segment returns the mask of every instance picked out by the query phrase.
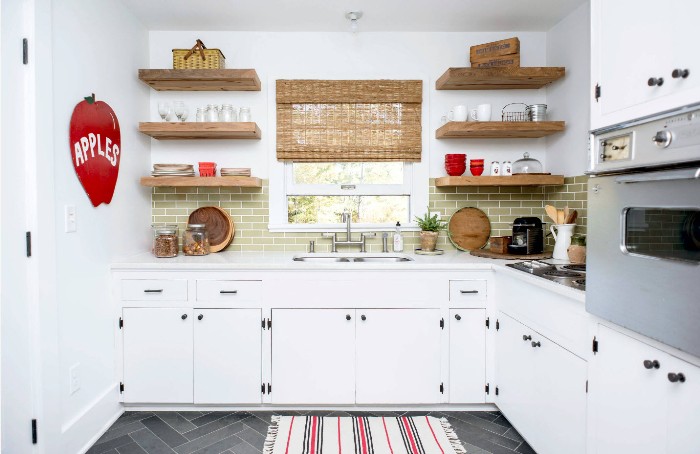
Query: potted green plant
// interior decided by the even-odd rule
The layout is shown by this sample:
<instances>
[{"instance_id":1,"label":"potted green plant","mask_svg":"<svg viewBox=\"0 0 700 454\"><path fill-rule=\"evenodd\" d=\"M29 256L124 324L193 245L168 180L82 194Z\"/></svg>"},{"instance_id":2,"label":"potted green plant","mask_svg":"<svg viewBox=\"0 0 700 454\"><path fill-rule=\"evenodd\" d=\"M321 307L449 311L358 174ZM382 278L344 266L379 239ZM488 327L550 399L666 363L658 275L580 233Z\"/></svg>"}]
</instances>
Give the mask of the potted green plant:
<instances>
[{"instance_id":1,"label":"potted green plant","mask_svg":"<svg viewBox=\"0 0 700 454\"><path fill-rule=\"evenodd\" d=\"M438 214L436 213L431 216L428 210L422 218L416 216L415 218L417 223L421 230L420 234L421 250L425 252L431 252L435 250L436 245L439 233L439 231L444 229L446 225L446 222L441 220Z\"/></svg>"}]
</instances>

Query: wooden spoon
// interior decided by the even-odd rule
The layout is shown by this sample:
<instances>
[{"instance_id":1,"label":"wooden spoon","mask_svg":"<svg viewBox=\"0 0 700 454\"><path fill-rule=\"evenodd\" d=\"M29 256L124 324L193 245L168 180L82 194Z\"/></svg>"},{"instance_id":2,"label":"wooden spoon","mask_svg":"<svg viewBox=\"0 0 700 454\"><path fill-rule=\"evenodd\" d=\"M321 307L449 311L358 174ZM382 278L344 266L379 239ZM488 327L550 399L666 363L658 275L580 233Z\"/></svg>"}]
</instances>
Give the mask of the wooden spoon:
<instances>
[{"instance_id":1,"label":"wooden spoon","mask_svg":"<svg viewBox=\"0 0 700 454\"><path fill-rule=\"evenodd\" d=\"M577 210L573 210L569 215L567 219L566 220L566 224L572 224L576 221L578 214Z\"/></svg>"},{"instance_id":2,"label":"wooden spoon","mask_svg":"<svg viewBox=\"0 0 700 454\"><path fill-rule=\"evenodd\" d=\"M558 214L557 210L554 206L550 205L546 205L545 208L546 213L555 224L557 223L557 218Z\"/></svg>"},{"instance_id":3,"label":"wooden spoon","mask_svg":"<svg viewBox=\"0 0 700 454\"><path fill-rule=\"evenodd\" d=\"M567 223L568 225L569 212L569 208L567 204L564 209L564 223Z\"/></svg>"},{"instance_id":4,"label":"wooden spoon","mask_svg":"<svg viewBox=\"0 0 700 454\"><path fill-rule=\"evenodd\" d=\"M563 210L558 210L557 213L557 224L564 224L565 221L564 212Z\"/></svg>"}]
</instances>

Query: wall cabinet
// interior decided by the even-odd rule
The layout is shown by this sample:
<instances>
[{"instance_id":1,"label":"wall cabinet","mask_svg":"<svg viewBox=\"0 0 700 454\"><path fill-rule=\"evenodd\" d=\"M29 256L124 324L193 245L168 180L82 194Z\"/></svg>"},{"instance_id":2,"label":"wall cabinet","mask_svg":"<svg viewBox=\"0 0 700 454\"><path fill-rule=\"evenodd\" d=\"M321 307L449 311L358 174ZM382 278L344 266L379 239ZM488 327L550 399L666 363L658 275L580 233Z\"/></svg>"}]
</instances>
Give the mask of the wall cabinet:
<instances>
[{"instance_id":1,"label":"wall cabinet","mask_svg":"<svg viewBox=\"0 0 700 454\"><path fill-rule=\"evenodd\" d=\"M700 368L690 364L655 348L600 324L597 337L598 351L592 361L591 402L594 425L595 452L599 454L634 452L639 454L664 452L678 454L700 453L700 440L697 436L698 427L697 411L700 400Z\"/></svg>"},{"instance_id":2,"label":"wall cabinet","mask_svg":"<svg viewBox=\"0 0 700 454\"><path fill-rule=\"evenodd\" d=\"M485 309L451 309L449 319L449 380L448 387L450 403L485 403L486 363L486 338Z\"/></svg>"},{"instance_id":3,"label":"wall cabinet","mask_svg":"<svg viewBox=\"0 0 700 454\"><path fill-rule=\"evenodd\" d=\"M615 1L593 0L591 4L592 36L592 85L600 85L600 96L598 100L593 99L591 111L591 124L594 129L700 101L700 58L694 46L695 21L700 13L700 4L683 0L668 0L661 10L658 3L651 0L621 0Z\"/></svg>"},{"instance_id":4,"label":"wall cabinet","mask_svg":"<svg viewBox=\"0 0 700 454\"><path fill-rule=\"evenodd\" d=\"M496 335L496 380L498 391L496 402L501 410L536 451L541 454L572 453L586 453L586 430L587 370L586 361L569 352L538 332L499 311L498 321L499 329Z\"/></svg>"}]
</instances>

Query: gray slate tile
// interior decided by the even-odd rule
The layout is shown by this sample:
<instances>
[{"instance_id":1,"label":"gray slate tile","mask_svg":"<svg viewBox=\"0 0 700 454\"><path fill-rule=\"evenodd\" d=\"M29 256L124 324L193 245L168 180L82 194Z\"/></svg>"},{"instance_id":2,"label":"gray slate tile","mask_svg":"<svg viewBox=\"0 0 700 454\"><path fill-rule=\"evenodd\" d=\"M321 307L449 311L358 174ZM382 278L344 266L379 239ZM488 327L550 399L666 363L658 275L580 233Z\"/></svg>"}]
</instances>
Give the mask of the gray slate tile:
<instances>
[{"instance_id":1,"label":"gray slate tile","mask_svg":"<svg viewBox=\"0 0 700 454\"><path fill-rule=\"evenodd\" d=\"M536 454L535 450L526 442L523 442L516 450L517 453L528 454Z\"/></svg>"},{"instance_id":2,"label":"gray slate tile","mask_svg":"<svg viewBox=\"0 0 700 454\"><path fill-rule=\"evenodd\" d=\"M182 434L183 433L195 429L197 426L178 413L176 412L157 412L154 414L178 432Z\"/></svg>"},{"instance_id":3,"label":"gray slate tile","mask_svg":"<svg viewBox=\"0 0 700 454\"><path fill-rule=\"evenodd\" d=\"M219 419L234 412L224 412L220 411L218 412L211 412L206 414L202 416L191 420L191 422L197 426L201 426L209 423L217 419Z\"/></svg>"},{"instance_id":4,"label":"gray slate tile","mask_svg":"<svg viewBox=\"0 0 700 454\"><path fill-rule=\"evenodd\" d=\"M245 428L242 422L236 422L220 429L188 442L175 448L175 451L179 454L190 454L198 450L211 445L215 443L239 432Z\"/></svg>"},{"instance_id":5,"label":"gray slate tile","mask_svg":"<svg viewBox=\"0 0 700 454\"><path fill-rule=\"evenodd\" d=\"M153 416L142 421L143 425L145 426L159 438L165 442L169 447L176 447L189 441L157 416Z\"/></svg>"},{"instance_id":6,"label":"gray slate tile","mask_svg":"<svg viewBox=\"0 0 700 454\"><path fill-rule=\"evenodd\" d=\"M249 428L247 428L242 431L236 434L239 438L243 440L259 450L263 449L266 436L262 435L256 431Z\"/></svg>"},{"instance_id":7,"label":"gray slate tile","mask_svg":"<svg viewBox=\"0 0 700 454\"><path fill-rule=\"evenodd\" d=\"M477 426L473 425L452 417L447 417L449 421L459 438L461 440L485 450L493 454L513 454L513 451L517 448L520 443L482 429Z\"/></svg>"},{"instance_id":8,"label":"gray slate tile","mask_svg":"<svg viewBox=\"0 0 700 454\"><path fill-rule=\"evenodd\" d=\"M253 416L242 421L246 426L250 427L255 430L259 433L263 435L267 435L267 430L270 424L269 419L268 421L264 421L254 415Z\"/></svg>"},{"instance_id":9,"label":"gray slate tile","mask_svg":"<svg viewBox=\"0 0 700 454\"><path fill-rule=\"evenodd\" d=\"M210 412L192 411L180 411L179 414L189 421L193 420L206 414Z\"/></svg>"},{"instance_id":10,"label":"gray slate tile","mask_svg":"<svg viewBox=\"0 0 700 454\"><path fill-rule=\"evenodd\" d=\"M122 425L115 428L111 427L108 430L96 443L101 443L126 435L130 433L144 428L143 422L136 420Z\"/></svg>"},{"instance_id":11,"label":"gray slate tile","mask_svg":"<svg viewBox=\"0 0 700 454\"><path fill-rule=\"evenodd\" d=\"M127 434L104 441L99 441L103 439L101 439L86 452L86 454L100 454L105 453L117 447L122 446L129 443L133 441Z\"/></svg>"},{"instance_id":12,"label":"gray slate tile","mask_svg":"<svg viewBox=\"0 0 700 454\"><path fill-rule=\"evenodd\" d=\"M244 442L234 434L229 437L214 443L209 446L196 451L194 454L219 454L226 450Z\"/></svg>"},{"instance_id":13,"label":"gray slate tile","mask_svg":"<svg viewBox=\"0 0 700 454\"><path fill-rule=\"evenodd\" d=\"M146 428L130 434L134 441L149 454L173 454L174 452L167 444L148 429Z\"/></svg>"},{"instance_id":14,"label":"gray slate tile","mask_svg":"<svg viewBox=\"0 0 700 454\"><path fill-rule=\"evenodd\" d=\"M252 446L245 442L243 442L233 447L232 452L235 454L261 454L261 451Z\"/></svg>"},{"instance_id":15,"label":"gray slate tile","mask_svg":"<svg viewBox=\"0 0 700 454\"><path fill-rule=\"evenodd\" d=\"M213 421L205 425L196 428L183 434L188 440L194 440L215 431L245 419L251 419L251 416L245 415L245 416L233 413Z\"/></svg>"},{"instance_id":16,"label":"gray slate tile","mask_svg":"<svg viewBox=\"0 0 700 454\"><path fill-rule=\"evenodd\" d=\"M127 444L116 449L119 454L149 454L135 442L131 443Z\"/></svg>"}]
</instances>

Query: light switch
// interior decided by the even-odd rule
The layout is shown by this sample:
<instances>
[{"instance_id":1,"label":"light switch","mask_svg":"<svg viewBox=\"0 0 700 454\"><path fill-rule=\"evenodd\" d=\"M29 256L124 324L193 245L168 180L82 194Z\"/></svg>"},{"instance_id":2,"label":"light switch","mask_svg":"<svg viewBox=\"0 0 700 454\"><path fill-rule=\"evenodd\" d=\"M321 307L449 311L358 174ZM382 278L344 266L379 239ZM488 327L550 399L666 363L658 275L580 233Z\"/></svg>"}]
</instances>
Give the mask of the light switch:
<instances>
[{"instance_id":1,"label":"light switch","mask_svg":"<svg viewBox=\"0 0 700 454\"><path fill-rule=\"evenodd\" d=\"M65 215L65 233L77 232L77 220L76 207L73 205L67 205L64 207Z\"/></svg>"}]
</instances>

